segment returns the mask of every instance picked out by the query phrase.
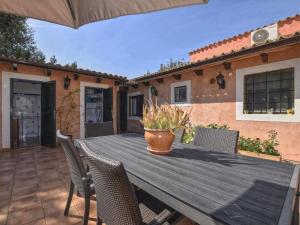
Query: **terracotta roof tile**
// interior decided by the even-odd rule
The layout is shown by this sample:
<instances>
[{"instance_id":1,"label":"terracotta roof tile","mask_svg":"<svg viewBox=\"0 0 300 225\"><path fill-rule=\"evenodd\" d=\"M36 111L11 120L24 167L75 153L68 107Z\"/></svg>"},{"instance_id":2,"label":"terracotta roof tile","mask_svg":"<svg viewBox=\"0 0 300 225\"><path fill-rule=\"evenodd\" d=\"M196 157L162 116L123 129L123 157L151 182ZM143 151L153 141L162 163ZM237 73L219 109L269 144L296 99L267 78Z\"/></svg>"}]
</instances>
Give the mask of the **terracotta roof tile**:
<instances>
[{"instance_id":1,"label":"terracotta roof tile","mask_svg":"<svg viewBox=\"0 0 300 225\"><path fill-rule=\"evenodd\" d=\"M287 36L281 36L277 39L261 45L254 45L250 47L246 48L247 47L242 47L238 50L231 50L233 51L226 53L221 54L223 55L213 55L213 56L209 58L205 58L204 60L198 60L195 62L190 62L180 67L174 68L166 71L160 72L156 72L149 74L140 76L131 80L131 82L136 82L148 79L156 78L162 76L166 76L170 75L175 72L177 72L204 64L209 64L212 60L216 61L217 60L222 60L222 58L227 57L233 57L238 54L244 52L257 49L258 48L268 47L270 45L286 41L291 40L295 40L295 43L300 43L300 32L295 32L294 34Z\"/></svg>"},{"instance_id":2,"label":"terracotta roof tile","mask_svg":"<svg viewBox=\"0 0 300 225\"><path fill-rule=\"evenodd\" d=\"M10 62L39 67L56 70L62 70L67 72L71 72L78 73L85 75L98 76L104 78L110 79L123 81L127 81L127 78L124 76L110 74L101 72L97 72L97 71L79 68L75 69L71 68L67 66L64 66L60 64L56 64L44 63L33 62L21 60L15 58L11 58L5 57L0 56L0 61Z\"/></svg>"},{"instance_id":3,"label":"terracotta roof tile","mask_svg":"<svg viewBox=\"0 0 300 225\"><path fill-rule=\"evenodd\" d=\"M232 37L221 40L214 43L209 44L200 48L195 49L189 52L189 55L192 55L204 50L212 46L214 46L218 44L225 44L223 43L228 42L234 40L234 39L243 37L247 35L250 35L253 31L267 27L273 24L269 24L261 27L256 28L258 29L253 29L249 31L247 31L243 33L232 36ZM299 16L300 16L300 14L296 14L296 15L289 17L284 18L286 19L278 20L277 23L279 23L284 22L288 20L293 19Z\"/></svg>"}]
</instances>

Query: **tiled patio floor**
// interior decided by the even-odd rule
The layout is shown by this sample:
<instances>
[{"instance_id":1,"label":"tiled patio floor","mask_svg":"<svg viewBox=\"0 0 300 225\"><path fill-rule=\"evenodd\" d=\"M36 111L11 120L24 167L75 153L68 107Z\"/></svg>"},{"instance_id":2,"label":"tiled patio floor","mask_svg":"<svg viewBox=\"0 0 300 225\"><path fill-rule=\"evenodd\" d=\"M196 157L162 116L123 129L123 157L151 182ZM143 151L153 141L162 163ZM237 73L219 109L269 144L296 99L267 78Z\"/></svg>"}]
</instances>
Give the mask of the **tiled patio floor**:
<instances>
[{"instance_id":1,"label":"tiled patio floor","mask_svg":"<svg viewBox=\"0 0 300 225\"><path fill-rule=\"evenodd\" d=\"M69 181L68 174L68 169L64 155L60 148L55 149L40 147L31 148L0 153L0 225L76 225L81 223L83 212L83 199L74 195L72 204L70 210L70 214L67 218L63 214L67 197ZM89 222L90 225L96 224L96 202L91 201L90 221ZM179 224L184 225L190 225L194 223L185 219Z\"/></svg>"}]
</instances>

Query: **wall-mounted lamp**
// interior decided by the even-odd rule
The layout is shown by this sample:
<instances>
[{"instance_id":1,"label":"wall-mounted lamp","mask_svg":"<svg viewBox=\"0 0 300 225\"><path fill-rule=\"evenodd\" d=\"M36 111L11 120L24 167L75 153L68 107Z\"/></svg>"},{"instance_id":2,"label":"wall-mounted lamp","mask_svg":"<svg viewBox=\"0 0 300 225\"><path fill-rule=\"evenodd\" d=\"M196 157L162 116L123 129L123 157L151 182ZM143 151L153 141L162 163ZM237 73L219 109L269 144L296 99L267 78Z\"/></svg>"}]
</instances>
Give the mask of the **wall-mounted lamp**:
<instances>
[{"instance_id":1,"label":"wall-mounted lamp","mask_svg":"<svg viewBox=\"0 0 300 225\"><path fill-rule=\"evenodd\" d=\"M96 83L101 83L102 80L101 77L97 76L96 79Z\"/></svg>"},{"instance_id":2,"label":"wall-mounted lamp","mask_svg":"<svg viewBox=\"0 0 300 225\"><path fill-rule=\"evenodd\" d=\"M266 53L261 53L260 56L262 60L262 62L268 62L268 54Z\"/></svg>"},{"instance_id":3,"label":"wall-mounted lamp","mask_svg":"<svg viewBox=\"0 0 300 225\"><path fill-rule=\"evenodd\" d=\"M52 71L49 69L46 70L46 74L49 78L52 74Z\"/></svg>"},{"instance_id":4,"label":"wall-mounted lamp","mask_svg":"<svg viewBox=\"0 0 300 225\"><path fill-rule=\"evenodd\" d=\"M17 71L18 68L18 64L17 63L13 63L12 66L13 71Z\"/></svg>"},{"instance_id":5,"label":"wall-mounted lamp","mask_svg":"<svg viewBox=\"0 0 300 225\"><path fill-rule=\"evenodd\" d=\"M73 76L74 80L78 80L80 76L79 74L75 73Z\"/></svg>"},{"instance_id":6,"label":"wall-mounted lamp","mask_svg":"<svg viewBox=\"0 0 300 225\"><path fill-rule=\"evenodd\" d=\"M64 81L64 88L66 91L69 87L70 86L71 80L68 76L65 76Z\"/></svg>"},{"instance_id":7,"label":"wall-mounted lamp","mask_svg":"<svg viewBox=\"0 0 300 225\"><path fill-rule=\"evenodd\" d=\"M150 89L151 95L157 96L158 94L158 93L157 89L153 86L151 86Z\"/></svg>"},{"instance_id":8,"label":"wall-mounted lamp","mask_svg":"<svg viewBox=\"0 0 300 225\"><path fill-rule=\"evenodd\" d=\"M220 89L225 89L225 82L224 75L222 75L221 71L217 76L216 78L217 82L218 85Z\"/></svg>"}]
</instances>

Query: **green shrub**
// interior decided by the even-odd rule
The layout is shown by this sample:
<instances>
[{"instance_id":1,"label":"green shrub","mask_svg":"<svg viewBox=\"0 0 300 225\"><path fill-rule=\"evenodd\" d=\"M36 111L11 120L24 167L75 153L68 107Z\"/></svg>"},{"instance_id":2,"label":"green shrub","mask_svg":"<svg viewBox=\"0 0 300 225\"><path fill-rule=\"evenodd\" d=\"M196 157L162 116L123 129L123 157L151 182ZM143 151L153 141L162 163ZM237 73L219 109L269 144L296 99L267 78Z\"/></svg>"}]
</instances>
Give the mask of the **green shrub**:
<instances>
[{"instance_id":1,"label":"green shrub","mask_svg":"<svg viewBox=\"0 0 300 225\"><path fill-rule=\"evenodd\" d=\"M250 138L246 138L241 136L239 139L239 149L247 151L254 152L271 155L278 156L280 155L278 151L276 148L279 144L277 137L278 133L274 130L270 130L269 132L268 130L268 139L264 140L262 140L258 138L254 139Z\"/></svg>"},{"instance_id":2,"label":"green shrub","mask_svg":"<svg viewBox=\"0 0 300 225\"><path fill-rule=\"evenodd\" d=\"M224 124L219 125L215 123L210 123L212 124L209 124L205 127L209 128L214 129L220 129L229 130L230 128L228 125Z\"/></svg>"},{"instance_id":3,"label":"green shrub","mask_svg":"<svg viewBox=\"0 0 300 225\"><path fill-rule=\"evenodd\" d=\"M213 124L209 124L206 126L201 125L191 126L185 130L185 133L183 137L183 143L188 144L192 144L195 133L196 128L200 127L204 127L214 129L225 129L227 130L231 128L229 126L225 124L219 125L215 123L211 123Z\"/></svg>"}]
</instances>

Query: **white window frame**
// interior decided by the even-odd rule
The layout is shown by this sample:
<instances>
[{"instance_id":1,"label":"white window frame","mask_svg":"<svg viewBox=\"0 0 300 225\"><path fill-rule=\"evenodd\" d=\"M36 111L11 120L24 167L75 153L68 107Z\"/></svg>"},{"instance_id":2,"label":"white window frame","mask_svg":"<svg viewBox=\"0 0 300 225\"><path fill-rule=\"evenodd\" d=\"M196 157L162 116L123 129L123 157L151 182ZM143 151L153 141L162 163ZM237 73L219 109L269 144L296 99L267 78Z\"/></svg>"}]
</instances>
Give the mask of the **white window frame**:
<instances>
[{"instance_id":1,"label":"white window frame","mask_svg":"<svg viewBox=\"0 0 300 225\"><path fill-rule=\"evenodd\" d=\"M182 81L174 83L173 83L170 85L171 89L171 104L178 106L189 106L191 103L191 80L186 80L188 81ZM186 86L187 88L187 100L184 102L175 102L175 89L176 87L180 87L182 86Z\"/></svg>"},{"instance_id":2,"label":"white window frame","mask_svg":"<svg viewBox=\"0 0 300 225\"><path fill-rule=\"evenodd\" d=\"M257 66L240 69L236 70L236 120L255 121L259 121L282 122L300 122L300 57L295 59L285 60L283 61L265 64ZM246 75L284 69L288 69L289 68L294 68L294 79L295 91L294 95L295 97L294 108L295 114L291 115L285 114L244 114L243 110L244 104L244 78Z\"/></svg>"},{"instance_id":3,"label":"white window frame","mask_svg":"<svg viewBox=\"0 0 300 225\"><path fill-rule=\"evenodd\" d=\"M128 116L130 115L129 111L130 113L130 108L129 108L130 106L129 101L130 97L139 96L137 95L142 95L142 93L140 92L132 92L134 93L129 93L127 97L127 107L128 105L127 113L128 117L127 115L128 120L140 120L141 118L142 117L134 116Z\"/></svg>"}]
</instances>

